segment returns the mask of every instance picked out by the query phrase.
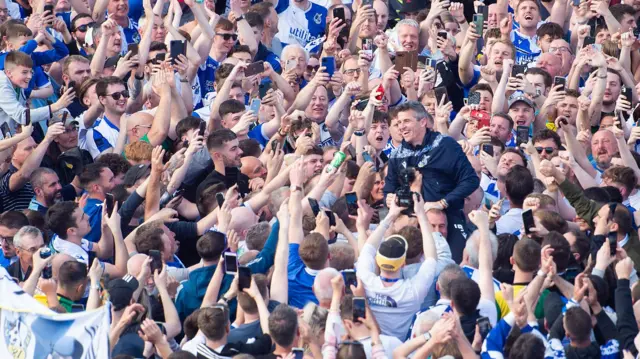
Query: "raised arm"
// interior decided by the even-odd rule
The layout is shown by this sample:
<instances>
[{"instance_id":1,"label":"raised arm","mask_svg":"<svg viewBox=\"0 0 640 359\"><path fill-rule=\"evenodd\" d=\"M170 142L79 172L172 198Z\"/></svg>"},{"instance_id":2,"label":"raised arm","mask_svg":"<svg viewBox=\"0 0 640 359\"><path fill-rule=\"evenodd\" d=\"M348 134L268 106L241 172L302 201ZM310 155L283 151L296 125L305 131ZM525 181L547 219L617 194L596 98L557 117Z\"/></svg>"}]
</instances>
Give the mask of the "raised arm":
<instances>
[{"instance_id":1,"label":"raised arm","mask_svg":"<svg viewBox=\"0 0 640 359\"><path fill-rule=\"evenodd\" d=\"M281 303L288 303L288 272L287 268L289 252L289 241L287 240L290 224L290 217L288 200L285 200L281 206L277 215L279 223L278 242L275 255L274 266L271 283L271 298Z\"/></svg>"},{"instance_id":2,"label":"raised arm","mask_svg":"<svg viewBox=\"0 0 640 359\"><path fill-rule=\"evenodd\" d=\"M290 176L291 189L289 201L289 211L290 215L289 230L289 243L294 244L300 244L304 238L304 234L302 226L302 215L303 213L301 203L304 196L302 186L304 182L304 172L302 159L298 159L291 167Z\"/></svg>"},{"instance_id":3,"label":"raised arm","mask_svg":"<svg viewBox=\"0 0 640 359\"><path fill-rule=\"evenodd\" d=\"M61 123L57 123L50 126L43 140L32 152L27 158L18 171L9 177L9 191L12 192L19 190L30 180L31 175L36 169L40 167L43 158L49 146L55 139L59 135L64 133L64 125Z\"/></svg>"},{"instance_id":4,"label":"raised arm","mask_svg":"<svg viewBox=\"0 0 640 359\"><path fill-rule=\"evenodd\" d=\"M492 270L493 267L492 248L490 237L489 221L487 213L483 211L472 211L469 215L469 217L473 223L477 226L480 233L479 242L479 251L478 255L479 259L479 278L478 282L481 292L481 298L485 299L491 302L495 302L495 299Z\"/></svg>"}]
</instances>

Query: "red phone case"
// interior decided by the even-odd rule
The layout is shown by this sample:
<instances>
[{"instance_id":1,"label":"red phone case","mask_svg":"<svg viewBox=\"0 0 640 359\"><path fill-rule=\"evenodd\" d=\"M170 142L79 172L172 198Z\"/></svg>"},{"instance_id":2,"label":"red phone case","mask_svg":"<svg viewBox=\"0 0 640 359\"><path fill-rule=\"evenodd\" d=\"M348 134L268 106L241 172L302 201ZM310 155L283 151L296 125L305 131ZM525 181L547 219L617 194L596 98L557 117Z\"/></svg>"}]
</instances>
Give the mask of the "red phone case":
<instances>
[{"instance_id":1,"label":"red phone case","mask_svg":"<svg viewBox=\"0 0 640 359\"><path fill-rule=\"evenodd\" d=\"M491 117L489 113L485 111L476 110L472 110L470 113L470 118L479 122L477 128L479 129L490 126L490 119Z\"/></svg>"}]
</instances>

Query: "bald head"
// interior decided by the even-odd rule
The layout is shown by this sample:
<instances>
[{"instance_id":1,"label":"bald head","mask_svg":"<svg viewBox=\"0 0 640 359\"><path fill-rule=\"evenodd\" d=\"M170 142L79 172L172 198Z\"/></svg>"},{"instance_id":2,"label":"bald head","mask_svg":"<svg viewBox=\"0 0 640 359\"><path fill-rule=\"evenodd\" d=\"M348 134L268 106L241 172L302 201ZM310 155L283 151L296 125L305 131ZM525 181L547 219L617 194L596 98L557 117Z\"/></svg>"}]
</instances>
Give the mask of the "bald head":
<instances>
[{"instance_id":1,"label":"bald head","mask_svg":"<svg viewBox=\"0 0 640 359\"><path fill-rule=\"evenodd\" d=\"M247 207L242 206L234 208L231 212L231 220L228 228L236 231L240 237L240 241L245 240L247 231L252 227L258 222L258 218L252 210Z\"/></svg>"},{"instance_id":2,"label":"bald head","mask_svg":"<svg viewBox=\"0 0 640 359\"><path fill-rule=\"evenodd\" d=\"M554 54L550 53L543 53L538 57L537 63L538 67L546 71L552 77L559 76L561 72L562 65L562 61L560 57Z\"/></svg>"},{"instance_id":3,"label":"bald head","mask_svg":"<svg viewBox=\"0 0 640 359\"><path fill-rule=\"evenodd\" d=\"M335 268L328 267L319 271L315 278L313 286L313 291L317 298L320 302L325 301L329 301L332 299L333 291L331 283L331 280L337 276L342 275Z\"/></svg>"},{"instance_id":4,"label":"bald head","mask_svg":"<svg viewBox=\"0 0 640 359\"><path fill-rule=\"evenodd\" d=\"M147 134L150 130L153 120L153 116L149 114L143 112L139 112L127 118L127 133L129 137L131 142L139 141L141 137Z\"/></svg>"},{"instance_id":5,"label":"bald head","mask_svg":"<svg viewBox=\"0 0 640 359\"><path fill-rule=\"evenodd\" d=\"M138 254L131 256L127 262L127 273L135 277L139 275L142 268L144 262L147 258L148 256L144 254Z\"/></svg>"},{"instance_id":6,"label":"bald head","mask_svg":"<svg viewBox=\"0 0 640 359\"><path fill-rule=\"evenodd\" d=\"M247 156L241 158L241 172L247 176L251 179L259 177L262 177L266 175L267 171L265 167L259 159L253 156Z\"/></svg>"}]
</instances>

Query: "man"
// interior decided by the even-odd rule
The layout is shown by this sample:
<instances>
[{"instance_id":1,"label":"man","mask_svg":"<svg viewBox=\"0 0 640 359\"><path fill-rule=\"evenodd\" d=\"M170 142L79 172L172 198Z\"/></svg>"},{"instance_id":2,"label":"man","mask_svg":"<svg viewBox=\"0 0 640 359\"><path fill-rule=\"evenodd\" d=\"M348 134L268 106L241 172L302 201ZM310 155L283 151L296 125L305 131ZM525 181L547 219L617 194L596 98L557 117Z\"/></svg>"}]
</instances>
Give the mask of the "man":
<instances>
[{"instance_id":1,"label":"man","mask_svg":"<svg viewBox=\"0 0 640 359\"><path fill-rule=\"evenodd\" d=\"M275 72L281 73L282 69L279 57L271 51L260 41L258 43L258 48L257 52L253 58L253 61L265 61L269 63ZM263 39L268 30L265 25L266 19L262 17L260 13L251 11L244 15L252 28L253 32L257 39ZM271 14L270 8L267 13Z\"/></svg>"},{"instance_id":2,"label":"man","mask_svg":"<svg viewBox=\"0 0 640 359\"><path fill-rule=\"evenodd\" d=\"M86 46L87 34L88 29L91 28L91 24L95 23L91 15L84 13L80 13L73 18L70 29L72 37L75 39L77 48L80 50L80 54L84 56L88 55L87 50L92 50L90 47Z\"/></svg>"},{"instance_id":3,"label":"man","mask_svg":"<svg viewBox=\"0 0 640 359\"><path fill-rule=\"evenodd\" d=\"M249 188L243 188L245 182L248 187L248 177L240 172L242 150L240 148L237 136L233 131L226 129L222 129L212 132L207 138L207 148L214 164L214 170L202 181L197 185L196 198L205 189L214 184L222 182L226 188L230 188L235 184L239 184L238 188L242 195ZM223 174L215 169L224 170Z\"/></svg>"},{"instance_id":4,"label":"man","mask_svg":"<svg viewBox=\"0 0 640 359\"><path fill-rule=\"evenodd\" d=\"M546 159L550 160L554 157L558 155L558 152L562 146L561 140L558 134L554 131L547 129L543 129L537 132L536 132L532 139L532 142L541 159Z\"/></svg>"},{"instance_id":5,"label":"man","mask_svg":"<svg viewBox=\"0 0 640 359\"><path fill-rule=\"evenodd\" d=\"M27 126L23 127L23 133L17 135L25 138L16 145L11 158L11 163L8 170L0 180L0 200L4 211L12 210L16 210L20 211L28 208L31 200L35 194L32 185L29 181L32 174L40 165L44 156L50 145L56 137L64 132L64 125L61 123L50 125L42 142L38 146L30 135L33 130L33 126Z\"/></svg>"},{"instance_id":6,"label":"man","mask_svg":"<svg viewBox=\"0 0 640 359\"><path fill-rule=\"evenodd\" d=\"M506 19L509 15L506 7L500 5L500 4L495 3L488 6L488 12L487 27L488 29L499 28L500 24L505 17Z\"/></svg>"},{"instance_id":7,"label":"man","mask_svg":"<svg viewBox=\"0 0 640 359\"><path fill-rule=\"evenodd\" d=\"M479 184L479 179L460 146L452 138L426 128L426 123L430 117L420 103L412 101L397 106L399 126L403 141L400 147L392 152L389 162L388 172L385 181L384 192L387 196L387 202L395 200L397 191L401 188L400 176L403 168L413 168L423 174L422 179L421 194L427 202L424 209L433 208L446 209L450 234L449 241L454 261L459 261L464 245L464 236L456 225L466 222L462 212L465 198L473 192Z\"/></svg>"},{"instance_id":8,"label":"man","mask_svg":"<svg viewBox=\"0 0 640 359\"><path fill-rule=\"evenodd\" d=\"M107 11L111 19L113 19L117 25L121 27L124 34L126 43L129 44L139 43L141 38L138 29L138 24L133 19L129 17L129 0L108 0Z\"/></svg>"},{"instance_id":9,"label":"man","mask_svg":"<svg viewBox=\"0 0 640 359\"><path fill-rule=\"evenodd\" d=\"M0 242L2 251L2 255L0 258L0 265L6 268L11 264L15 263L18 259L16 252L16 248L13 242L13 238L20 228L29 225L29 220L22 212L12 211L8 211L0 215Z\"/></svg>"},{"instance_id":10,"label":"man","mask_svg":"<svg viewBox=\"0 0 640 359\"><path fill-rule=\"evenodd\" d=\"M74 84L73 89L77 94L83 82L91 76L90 62L86 57L78 55L71 55L63 61L62 77L65 87L69 87L72 83ZM69 111L72 118L75 118L81 115L86 109L82 104L80 98L76 97L73 101L67 108Z\"/></svg>"},{"instance_id":11,"label":"man","mask_svg":"<svg viewBox=\"0 0 640 359\"><path fill-rule=\"evenodd\" d=\"M35 194L30 203L28 209L39 212L44 216L50 206L61 199L62 199L61 186L57 173L51 169L44 167L42 167L35 170L32 175L30 181Z\"/></svg>"},{"instance_id":12,"label":"man","mask_svg":"<svg viewBox=\"0 0 640 359\"><path fill-rule=\"evenodd\" d=\"M383 154L384 149L386 148L389 142L390 138L389 117L387 113L375 110L370 128L366 131L367 135L367 142L375 151L376 164L380 165L388 160L388 156Z\"/></svg>"},{"instance_id":13,"label":"man","mask_svg":"<svg viewBox=\"0 0 640 359\"><path fill-rule=\"evenodd\" d=\"M76 261L66 261L60 267L58 272L57 281L53 281L54 287L46 287L54 290L43 290L44 294L38 294L34 296L37 301L55 311L61 313L70 313L76 311L75 305L81 305L80 301L84 298L88 284L87 275L88 273L86 264Z\"/></svg>"},{"instance_id":14,"label":"man","mask_svg":"<svg viewBox=\"0 0 640 359\"><path fill-rule=\"evenodd\" d=\"M249 138L254 139L259 142L264 147L271 137L277 132L280 127L280 121L271 121L259 124L249 131L250 125L257 122L257 115L251 111L247 111L245 106L242 102L232 99L222 102L219 109L222 127L232 131L237 135L238 141Z\"/></svg>"},{"instance_id":15,"label":"man","mask_svg":"<svg viewBox=\"0 0 640 359\"><path fill-rule=\"evenodd\" d=\"M408 20L406 19L399 21L395 28L396 29L399 43L403 51L419 51L418 47L419 39L419 24L414 20Z\"/></svg>"},{"instance_id":16,"label":"man","mask_svg":"<svg viewBox=\"0 0 640 359\"><path fill-rule=\"evenodd\" d=\"M537 67L544 70L552 77L561 76L563 71L563 62L562 58L553 53L547 52L549 53L544 53L540 55L537 59L536 64Z\"/></svg>"},{"instance_id":17,"label":"man","mask_svg":"<svg viewBox=\"0 0 640 359\"><path fill-rule=\"evenodd\" d=\"M473 26L468 29L466 36L467 44L460 49L458 70L461 82L465 87L470 88L477 84L480 78L480 67L476 65L476 59L475 55L477 47L477 42L480 37L477 31L473 32L472 29L475 25L469 25ZM512 42L505 40L497 40L491 47L487 55L487 66L495 71L501 76L503 68L503 61L506 59L515 59L516 55L516 50Z\"/></svg>"},{"instance_id":18,"label":"man","mask_svg":"<svg viewBox=\"0 0 640 359\"><path fill-rule=\"evenodd\" d=\"M283 0L278 2L276 9L279 18L278 27L279 31L276 36L282 42L283 46L290 44L298 44L312 53L317 52L326 27L327 9L308 0L297 0L291 3L287 0Z\"/></svg>"},{"instance_id":19,"label":"man","mask_svg":"<svg viewBox=\"0 0 640 359\"><path fill-rule=\"evenodd\" d=\"M233 343L241 342L242 343L249 343L255 338L260 337L263 333L261 328L260 315L256 301L248 294L244 292L239 292L237 296L238 305L242 309L244 316L244 323L230 330L228 337L228 342ZM253 275L252 277L260 294L264 298L268 298L268 284L265 275Z\"/></svg>"},{"instance_id":20,"label":"man","mask_svg":"<svg viewBox=\"0 0 640 359\"><path fill-rule=\"evenodd\" d=\"M593 157L592 163L597 172L602 172L610 167L612 159L619 151L616 140L612 132L608 130L600 130L593 135L591 143L591 150ZM584 155L584 151L580 153Z\"/></svg>"},{"instance_id":21,"label":"man","mask_svg":"<svg viewBox=\"0 0 640 359\"><path fill-rule=\"evenodd\" d=\"M254 4L249 8L248 13L254 12L260 15L264 25L260 38L258 38L259 42L258 48L261 43L268 50L272 52L278 57L282 53L283 45L275 36L278 32L278 14L272 2L260 2L255 4ZM250 18L246 18L252 27L254 26L250 20ZM261 52L259 48L257 53Z\"/></svg>"},{"instance_id":22,"label":"man","mask_svg":"<svg viewBox=\"0 0 640 359\"><path fill-rule=\"evenodd\" d=\"M490 133L492 137L496 138L508 147L513 141L514 143L511 145L515 146L515 142L513 140L513 134L514 122L512 118L507 114L499 112L500 113L494 113L490 120Z\"/></svg>"},{"instance_id":23,"label":"man","mask_svg":"<svg viewBox=\"0 0 640 359\"><path fill-rule=\"evenodd\" d=\"M615 166L607 169L602 175L602 181L601 186L611 186L616 188L619 190L623 200L623 204L630 208L629 198L634 189L637 182L637 177L635 173L631 168L622 166ZM636 212L634 208L632 212Z\"/></svg>"},{"instance_id":24,"label":"man","mask_svg":"<svg viewBox=\"0 0 640 359\"><path fill-rule=\"evenodd\" d=\"M95 90L99 100L104 109L104 113L103 117L94 123L94 127L89 129L86 136L86 149L90 152L94 159L104 152L116 146L120 132L121 122L121 118L125 115L127 103L130 95L123 81L117 77L111 76L100 79L97 83Z\"/></svg>"},{"instance_id":25,"label":"man","mask_svg":"<svg viewBox=\"0 0 640 359\"><path fill-rule=\"evenodd\" d=\"M521 126L530 127L534 123L535 117L535 105L531 99L521 92L517 91L512 94L509 98L508 107L509 105L509 110L508 114L513 120L515 126Z\"/></svg>"},{"instance_id":26,"label":"man","mask_svg":"<svg viewBox=\"0 0 640 359\"><path fill-rule=\"evenodd\" d=\"M318 301L318 306L329 310L330 308L332 297L333 295L332 282L334 278L342 275L334 268L328 267L319 271L314 280L313 287L313 292L315 296Z\"/></svg>"},{"instance_id":27,"label":"man","mask_svg":"<svg viewBox=\"0 0 640 359\"><path fill-rule=\"evenodd\" d=\"M517 165L525 167L527 166L527 161L524 155L518 149L508 148L501 154L496 170L497 173L490 173L497 179L491 179L490 177L483 173L481 183L480 185L485 193L485 198L495 204L506 195L505 180L507 175L513 167ZM502 208L508 208L508 201L506 201Z\"/></svg>"},{"instance_id":28,"label":"man","mask_svg":"<svg viewBox=\"0 0 640 359\"><path fill-rule=\"evenodd\" d=\"M247 176L251 179L256 178L263 178L267 175L267 170L263 163L261 162L259 158L251 156L246 156L241 158L241 172Z\"/></svg>"},{"instance_id":29,"label":"man","mask_svg":"<svg viewBox=\"0 0 640 359\"><path fill-rule=\"evenodd\" d=\"M32 226L23 226L14 236L13 241L18 259L6 269L10 276L17 279L18 282L23 282L28 278L31 273L33 262L33 256L40 248L44 247L44 240L40 230Z\"/></svg>"},{"instance_id":30,"label":"man","mask_svg":"<svg viewBox=\"0 0 640 359\"><path fill-rule=\"evenodd\" d=\"M525 167L516 165L510 169L505 179L506 196L509 201L509 210L495 222L496 230L496 234L509 233L519 236L523 226L522 213L522 207L524 200L529 194L533 192L533 178L530 171Z\"/></svg>"},{"instance_id":31,"label":"man","mask_svg":"<svg viewBox=\"0 0 640 359\"><path fill-rule=\"evenodd\" d=\"M214 29L214 33L213 44L204 64L202 64L198 70L198 77L201 88L201 95L203 100L207 94L215 91L214 87L215 73L219 66L227 57L229 53L237 41L238 36L236 32L236 27L228 20L224 18L220 18Z\"/></svg>"},{"instance_id":32,"label":"man","mask_svg":"<svg viewBox=\"0 0 640 359\"><path fill-rule=\"evenodd\" d=\"M382 242L385 232L398 217L404 208L400 207L395 203L391 204L389 212L382 222L368 238L361 251L356 267L356 273L364 286L371 310L380 326L381 333L400 338L405 337L414 313L418 311L435 277L436 271L436 247L431 233L431 229L423 209L424 204L419 194L414 194L414 208L422 234L422 242L425 259L416 275L408 279L401 279L401 269L405 264L407 245L406 239L397 235L393 235ZM380 274L376 275L376 262L380 269ZM363 231L363 227L358 230Z\"/></svg>"},{"instance_id":33,"label":"man","mask_svg":"<svg viewBox=\"0 0 640 359\"><path fill-rule=\"evenodd\" d=\"M625 33L631 31L635 31L637 24L637 15L636 11L633 6L624 3L620 3L610 7L609 10L612 15L618 21L619 25L619 33Z\"/></svg>"},{"instance_id":34,"label":"man","mask_svg":"<svg viewBox=\"0 0 640 359\"><path fill-rule=\"evenodd\" d=\"M568 43L563 39L558 39L552 41L549 48L549 52L558 56L561 60L561 69L559 75L563 77L568 76L570 70L575 59L575 58Z\"/></svg>"},{"instance_id":35,"label":"man","mask_svg":"<svg viewBox=\"0 0 640 359\"><path fill-rule=\"evenodd\" d=\"M519 29L511 30L510 39L516 47L516 63L520 65L524 65L535 60L540 55L541 51L537 44L537 40L536 31L541 20L540 13L539 4L532 0L528 0L519 2L516 7L514 20L520 25Z\"/></svg>"},{"instance_id":36,"label":"man","mask_svg":"<svg viewBox=\"0 0 640 359\"><path fill-rule=\"evenodd\" d=\"M384 31L386 30L389 18L389 7L384 1L378 0L373 1L373 8L377 17L376 22L378 31Z\"/></svg>"},{"instance_id":37,"label":"man","mask_svg":"<svg viewBox=\"0 0 640 359\"><path fill-rule=\"evenodd\" d=\"M78 177L81 186L89 195L83 210L88 217L91 228L90 232L86 234L85 238L91 242L98 242L101 236L102 214L102 205L106 198L106 194L111 192L115 186L114 179L114 175L107 165L100 163L94 163L86 166Z\"/></svg>"}]
</instances>

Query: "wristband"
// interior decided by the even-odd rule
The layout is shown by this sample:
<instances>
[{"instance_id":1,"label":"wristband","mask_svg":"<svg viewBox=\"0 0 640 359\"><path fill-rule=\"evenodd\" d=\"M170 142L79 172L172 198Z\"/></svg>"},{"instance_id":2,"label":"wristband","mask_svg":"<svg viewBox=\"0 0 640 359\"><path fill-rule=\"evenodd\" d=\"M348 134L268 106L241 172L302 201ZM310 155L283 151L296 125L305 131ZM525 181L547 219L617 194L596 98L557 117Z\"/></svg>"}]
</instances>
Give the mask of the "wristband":
<instances>
[{"instance_id":1,"label":"wristband","mask_svg":"<svg viewBox=\"0 0 640 359\"><path fill-rule=\"evenodd\" d=\"M544 277L548 274L544 272L540 269L541 270L538 270L537 274L538 276L542 276Z\"/></svg>"},{"instance_id":2,"label":"wristband","mask_svg":"<svg viewBox=\"0 0 640 359\"><path fill-rule=\"evenodd\" d=\"M188 83L188 79L180 79L179 81L182 83Z\"/></svg>"},{"instance_id":3,"label":"wristband","mask_svg":"<svg viewBox=\"0 0 640 359\"><path fill-rule=\"evenodd\" d=\"M353 136L354 135L358 137L362 137L364 135L365 131L363 130L356 130L353 132Z\"/></svg>"}]
</instances>

